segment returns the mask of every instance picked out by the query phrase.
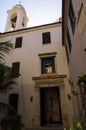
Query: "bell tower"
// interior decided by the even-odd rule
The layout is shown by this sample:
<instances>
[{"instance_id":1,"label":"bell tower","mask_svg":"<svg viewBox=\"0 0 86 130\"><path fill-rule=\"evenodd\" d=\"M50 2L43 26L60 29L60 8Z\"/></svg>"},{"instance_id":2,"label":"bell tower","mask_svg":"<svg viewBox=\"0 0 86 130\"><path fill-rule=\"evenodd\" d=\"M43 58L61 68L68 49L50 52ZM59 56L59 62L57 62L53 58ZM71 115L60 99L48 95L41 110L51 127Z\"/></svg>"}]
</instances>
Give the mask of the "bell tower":
<instances>
[{"instance_id":1,"label":"bell tower","mask_svg":"<svg viewBox=\"0 0 86 130\"><path fill-rule=\"evenodd\" d=\"M19 4L16 5L11 9L7 11L8 14L5 28L5 32L16 30L26 28L27 26L28 18L25 10L23 6Z\"/></svg>"}]
</instances>

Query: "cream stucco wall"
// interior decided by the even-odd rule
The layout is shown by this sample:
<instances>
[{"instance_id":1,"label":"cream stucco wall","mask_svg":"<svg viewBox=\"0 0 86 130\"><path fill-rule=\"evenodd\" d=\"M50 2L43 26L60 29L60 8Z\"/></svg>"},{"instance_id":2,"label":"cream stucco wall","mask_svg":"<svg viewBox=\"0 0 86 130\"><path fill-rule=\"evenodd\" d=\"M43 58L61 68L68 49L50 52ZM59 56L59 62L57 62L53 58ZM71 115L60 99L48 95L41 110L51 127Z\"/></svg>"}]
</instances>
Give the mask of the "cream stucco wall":
<instances>
[{"instance_id":1,"label":"cream stucco wall","mask_svg":"<svg viewBox=\"0 0 86 130\"><path fill-rule=\"evenodd\" d=\"M66 117L64 117L64 123L66 118L68 117L69 118L68 119L73 116L73 110L72 99L70 100L68 100L68 93L71 97L71 87L69 83L69 73L67 61L66 57L65 48L66 47L62 46L62 30L61 23L53 23L52 25L42 26L34 28L28 28L27 30L15 31L17 32L3 33L4 34L0 36L0 41L6 41L11 40L11 41L15 47L15 39L18 37L23 37L22 46L21 48L14 48L13 50L8 57L6 61L6 64L10 66L12 66L12 63L15 62L19 61L20 63L20 75L19 79L17 79L18 84L14 88L13 90L8 93L19 93L19 98L18 111L22 116L23 114L23 119L26 128L31 127L33 127L34 121L34 116L35 92L35 85L33 79L32 81L32 77L42 76L41 75L41 63L40 59L39 54L47 53L51 53L55 52L57 53L55 59L56 74L59 75L65 75L67 76L64 82L65 84L64 91L62 92L66 95L63 96L67 98L61 101L63 102L66 101L67 106L66 105L65 108L66 111L66 107L67 107L67 111L63 112L63 114L66 113ZM45 32L50 32L51 34L51 42L52 43L43 45L42 42L42 33L44 33ZM33 96L33 100L31 103L30 99L32 95ZM64 102L62 106L65 105ZM66 121L66 126L67 124L67 119Z\"/></svg>"},{"instance_id":2,"label":"cream stucco wall","mask_svg":"<svg viewBox=\"0 0 86 130\"><path fill-rule=\"evenodd\" d=\"M81 75L86 74L86 51L84 50L86 47L86 37L85 39L86 35L86 1L84 0L77 0L79 1L72 0L74 11L76 19L75 30L74 35L71 28L71 25L69 15L67 21L67 25L69 32L70 37L72 46L71 53L71 55L69 52L69 64L70 72L71 80L74 86L75 92L77 92L78 95L75 95L76 99L74 99L75 105L74 104L75 110L76 115L75 113L75 115L77 119L82 121L83 119L82 120L83 112L82 101L80 97L81 97L79 87L77 85L78 76L83 76ZM78 21L79 13L81 6L82 2L83 3L82 16L79 20L79 23ZM67 43L67 38L66 40L66 45ZM65 16L63 17L66 17L66 13Z\"/></svg>"}]
</instances>

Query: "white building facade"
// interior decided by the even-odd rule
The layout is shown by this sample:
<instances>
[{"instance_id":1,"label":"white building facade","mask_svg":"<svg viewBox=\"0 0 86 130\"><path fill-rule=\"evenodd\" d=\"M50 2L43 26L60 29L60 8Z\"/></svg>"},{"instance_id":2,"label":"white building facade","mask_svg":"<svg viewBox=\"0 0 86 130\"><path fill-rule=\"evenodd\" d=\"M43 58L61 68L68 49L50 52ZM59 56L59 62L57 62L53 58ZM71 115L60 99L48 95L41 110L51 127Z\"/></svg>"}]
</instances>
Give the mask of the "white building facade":
<instances>
[{"instance_id":1,"label":"white building facade","mask_svg":"<svg viewBox=\"0 0 86 130\"><path fill-rule=\"evenodd\" d=\"M71 89L71 85L69 81L69 75L68 64L67 62L65 48L63 44L62 46L62 23L60 22L55 22L57 23L53 23L24 29L20 27L16 29L12 30L8 30L8 27L6 23L6 32L0 34L0 42L11 41L11 43L13 43L14 48L10 55L8 57L6 61L6 65L13 67L14 71L18 73L20 73L20 75L18 79L16 79L17 83L17 84L12 90L7 93L7 98L3 100L9 103L15 102L15 109L17 109L17 111L22 117L23 123L24 121L25 128L31 128L36 127L57 125L59 124L65 127L68 127L70 122L70 118L74 117L74 112L72 96ZM17 8L21 8L21 12L24 8L22 7L18 5ZM13 15L15 11L11 12L13 17L15 15Z\"/></svg>"},{"instance_id":2,"label":"white building facade","mask_svg":"<svg viewBox=\"0 0 86 130\"><path fill-rule=\"evenodd\" d=\"M83 102L84 101L82 97L83 97L83 93L78 85L77 84L79 75L80 76L82 76L86 74L86 37L85 39L86 35L86 0L77 0L79 1L71 0L63 0L63 42L66 48L67 55L68 59L69 68L70 72L70 80L73 86L73 94L75 97L74 96L74 101L75 117L77 121L81 121L82 124L86 126L86 121L84 119L85 110L86 110L85 106Z\"/></svg>"}]
</instances>

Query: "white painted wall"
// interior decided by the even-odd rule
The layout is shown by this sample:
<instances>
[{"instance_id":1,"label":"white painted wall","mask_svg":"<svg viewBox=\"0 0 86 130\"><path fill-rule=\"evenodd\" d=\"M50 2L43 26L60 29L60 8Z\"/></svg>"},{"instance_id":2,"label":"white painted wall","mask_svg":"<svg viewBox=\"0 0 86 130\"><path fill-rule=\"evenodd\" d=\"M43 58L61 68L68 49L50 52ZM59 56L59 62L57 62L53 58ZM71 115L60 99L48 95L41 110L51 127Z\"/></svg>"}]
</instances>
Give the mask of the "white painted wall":
<instances>
[{"instance_id":1,"label":"white painted wall","mask_svg":"<svg viewBox=\"0 0 86 130\"><path fill-rule=\"evenodd\" d=\"M20 73L21 75L18 80L17 78L18 85L14 87L14 88L11 92L19 93L19 108L18 110L21 115L24 115L23 118L26 128L31 127L33 126L34 112L34 97L35 99L34 90L34 81L33 83L32 77L39 76L41 75L41 69L40 56L39 58L38 54L46 53L57 52L56 59L55 57L56 72L58 75L62 74L66 74L68 77L66 78L69 78L69 73L66 57L66 55L64 46L62 46L62 27L57 22L57 24L55 27L54 24L43 28L38 27L36 30L31 29L25 30L27 31L21 31L20 33L14 32L15 33L2 34L4 35L0 37L0 41L6 41L11 40L15 47L15 41L17 37L23 37L22 46L21 48L17 48L12 51L8 57L6 61L6 63L7 65L12 66L12 62L15 62L20 61ZM44 33L45 32L50 32L51 34L51 43L49 44L43 45L42 42L42 33ZM65 84L69 86L66 86L67 93L70 93L70 88L68 91L67 88L68 87L70 86L67 83ZM30 102L30 97L33 96L33 102Z\"/></svg>"},{"instance_id":2,"label":"white painted wall","mask_svg":"<svg viewBox=\"0 0 86 130\"><path fill-rule=\"evenodd\" d=\"M80 9L82 2L83 4L83 8L85 12L86 12L86 0L77 0L79 1L72 0L74 9L74 11L76 18L76 22L74 35L72 32L70 23L70 19L68 19L68 25L67 25L69 30L72 46L71 55L70 53L69 58L70 59L69 62L70 71L71 79L73 82L75 91L78 93L77 98L76 96L77 100L78 108L76 106L76 110L75 110L77 114L78 119L79 119L81 115L81 118L83 114L82 110L83 110L81 103L82 105L82 101L80 97L81 97L79 87L77 86L78 76L83 76L81 75L86 74L86 51L85 53L84 48L86 48L86 37L85 39L86 35L86 13L85 14L85 18L84 16L81 24L82 25L84 20L85 24L84 29L81 29L82 26L78 28L78 12ZM79 107L79 113L77 113L78 109ZM81 30L83 31L78 31Z\"/></svg>"}]
</instances>

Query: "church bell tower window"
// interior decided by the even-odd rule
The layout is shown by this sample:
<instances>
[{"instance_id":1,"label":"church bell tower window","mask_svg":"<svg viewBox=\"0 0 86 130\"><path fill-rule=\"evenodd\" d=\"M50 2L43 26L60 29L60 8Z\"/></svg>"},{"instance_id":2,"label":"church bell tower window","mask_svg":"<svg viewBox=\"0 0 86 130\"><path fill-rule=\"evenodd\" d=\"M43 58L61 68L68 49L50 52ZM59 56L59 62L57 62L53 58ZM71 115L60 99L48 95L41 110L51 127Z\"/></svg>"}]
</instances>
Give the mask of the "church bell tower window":
<instances>
[{"instance_id":1,"label":"church bell tower window","mask_svg":"<svg viewBox=\"0 0 86 130\"><path fill-rule=\"evenodd\" d=\"M17 16L18 15L14 14L11 19L11 27L13 31L16 27Z\"/></svg>"}]
</instances>

